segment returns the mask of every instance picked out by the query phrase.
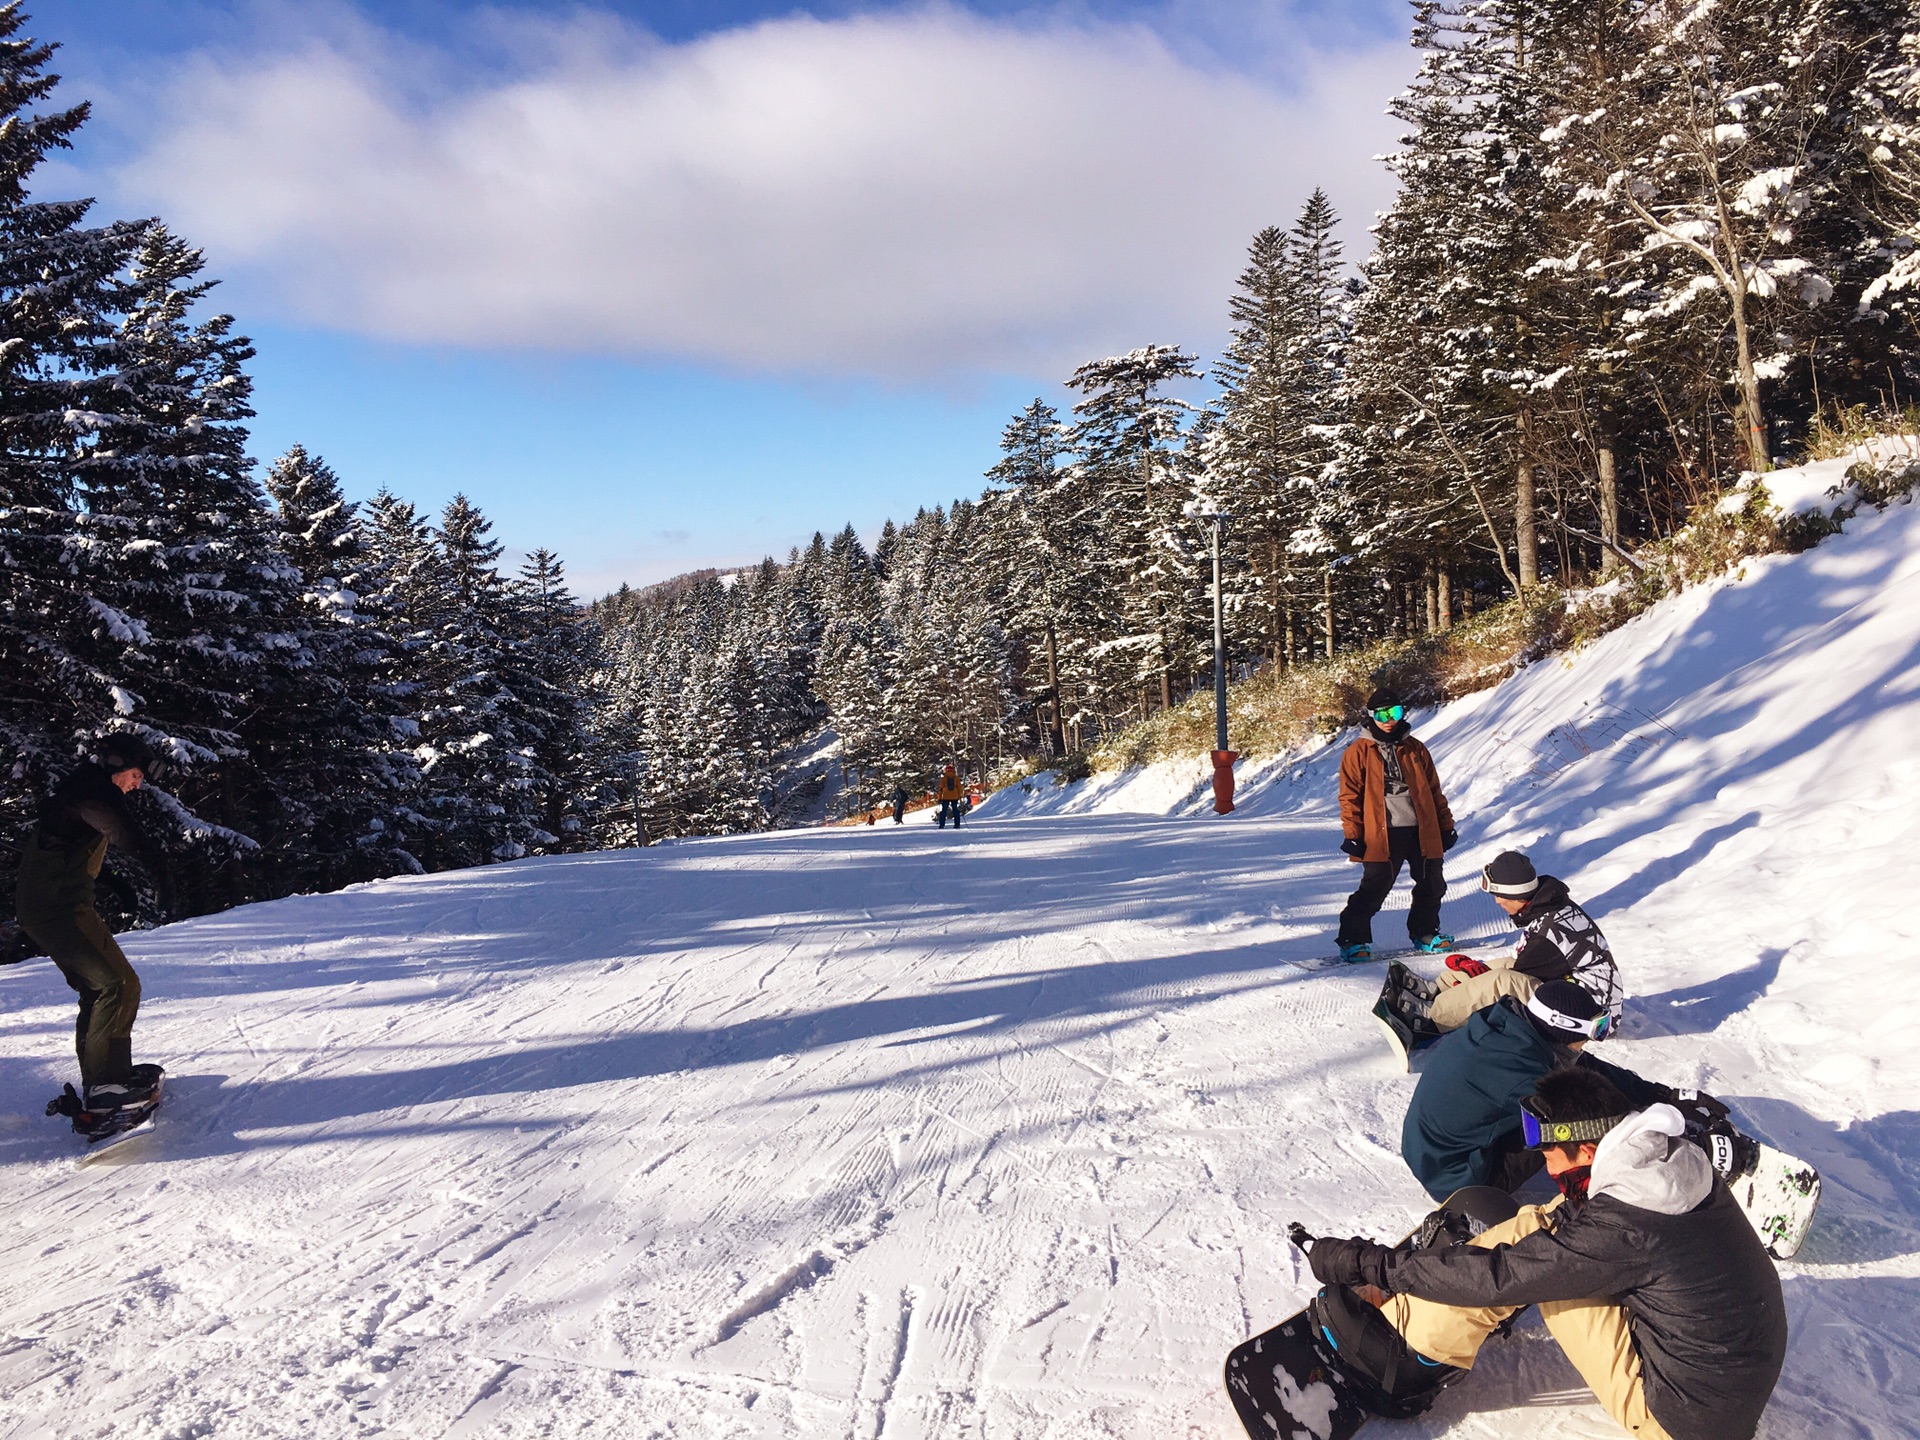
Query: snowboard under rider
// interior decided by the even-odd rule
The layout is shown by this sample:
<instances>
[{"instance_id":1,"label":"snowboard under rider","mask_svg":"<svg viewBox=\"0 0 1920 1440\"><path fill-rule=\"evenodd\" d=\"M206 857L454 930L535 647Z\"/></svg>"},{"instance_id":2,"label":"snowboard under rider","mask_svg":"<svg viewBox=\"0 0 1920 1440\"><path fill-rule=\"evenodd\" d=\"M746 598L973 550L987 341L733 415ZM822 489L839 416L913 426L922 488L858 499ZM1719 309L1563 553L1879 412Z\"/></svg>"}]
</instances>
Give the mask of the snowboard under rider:
<instances>
[{"instance_id":1,"label":"snowboard under rider","mask_svg":"<svg viewBox=\"0 0 1920 1440\"><path fill-rule=\"evenodd\" d=\"M1410 1409L1472 1367L1482 1342L1521 1309L1536 1304L1547 1329L1612 1418L1638 1440L1751 1440L1783 1365L1789 1333L1779 1278L1754 1229L1700 1149L1682 1139L1686 1120L1669 1104L1637 1108L1603 1075L1578 1067L1545 1075L1524 1099L1527 1136L1563 1194L1544 1206L1530 1205L1464 1244L1424 1249L1385 1246L1363 1238L1317 1240L1309 1250L1310 1268L1340 1303L1324 1307L1340 1319L1339 1360Z\"/></svg>"},{"instance_id":2,"label":"snowboard under rider","mask_svg":"<svg viewBox=\"0 0 1920 1440\"><path fill-rule=\"evenodd\" d=\"M897 825L902 824L909 796L904 786L897 784L890 797L893 821Z\"/></svg>"},{"instance_id":3,"label":"snowboard under rider","mask_svg":"<svg viewBox=\"0 0 1920 1440\"><path fill-rule=\"evenodd\" d=\"M1584 1052L1589 1042L1611 1034L1611 1017L1579 984L1566 979L1542 982L1525 1002L1508 995L1472 1015L1465 1026L1447 1034L1430 1050L1403 1121L1402 1156L1414 1176L1433 1199L1442 1200L1464 1186L1485 1185L1515 1191L1541 1167L1540 1153L1525 1144L1520 1102L1549 1074L1574 1070L1601 1075L1637 1108L1668 1103L1687 1117L1690 1137L1703 1149L1711 1148L1725 1179L1745 1173L1757 1161L1757 1145L1732 1127L1726 1107L1711 1096L1663 1086Z\"/></svg>"},{"instance_id":4,"label":"snowboard under rider","mask_svg":"<svg viewBox=\"0 0 1920 1440\"><path fill-rule=\"evenodd\" d=\"M16 914L25 933L48 953L79 1000L76 1042L82 1085L79 1103L92 1114L142 1103L150 1097L160 1068L133 1065L130 1040L141 997L140 980L95 907L95 887L110 843L138 857L157 878L163 876L158 851L141 831L125 800L155 768L152 748L136 736L115 736L103 743L95 760L79 766L55 787L23 845L16 891Z\"/></svg>"},{"instance_id":5,"label":"snowboard under rider","mask_svg":"<svg viewBox=\"0 0 1920 1440\"><path fill-rule=\"evenodd\" d=\"M1453 937L1439 930L1440 903L1446 891L1441 857L1458 842L1458 835L1430 753L1411 733L1403 696L1384 686L1368 697L1365 733L1347 746L1339 766L1338 792L1343 834L1340 849L1362 867L1362 878L1340 915L1338 941L1341 959L1356 961L1371 959L1371 924L1405 864L1414 882L1408 932L1417 949L1438 954L1454 944Z\"/></svg>"},{"instance_id":6,"label":"snowboard under rider","mask_svg":"<svg viewBox=\"0 0 1920 1440\"><path fill-rule=\"evenodd\" d=\"M1392 1004L1412 1026L1443 1032L1459 1028L1475 1012L1508 995L1523 1002L1546 980L1567 979L1583 987L1608 1014L1615 1034L1622 1019L1623 989L1609 943L1590 915L1572 899L1565 883L1554 876L1537 874L1527 855L1505 850L1483 869L1479 884L1524 932L1511 952L1480 960L1450 955L1447 969L1434 982L1398 969L1399 993Z\"/></svg>"},{"instance_id":7,"label":"snowboard under rider","mask_svg":"<svg viewBox=\"0 0 1920 1440\"><path fill-rule=\"evenodd\" d=\"M956 830L960 826L963 813L961 802L964 796L964 788L953 765L949 764L944 770L935 793L935 799L940 803L935 825L943 829L950 819Z\"/></svg>"}]
</instances>

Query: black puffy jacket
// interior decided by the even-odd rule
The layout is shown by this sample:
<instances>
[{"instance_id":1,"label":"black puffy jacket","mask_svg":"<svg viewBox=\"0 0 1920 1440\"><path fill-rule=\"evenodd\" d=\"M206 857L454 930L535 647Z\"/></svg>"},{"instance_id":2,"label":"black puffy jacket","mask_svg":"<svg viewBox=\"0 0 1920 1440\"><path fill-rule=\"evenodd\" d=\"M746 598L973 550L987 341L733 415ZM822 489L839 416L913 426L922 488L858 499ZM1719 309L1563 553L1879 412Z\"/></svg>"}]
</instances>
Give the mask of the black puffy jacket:
<instances>
[{"instance_id":1,"label":"black puffy jacket","mask_svg":"<svg viewBox=\"0 0 1920 1440\"><path fill-rule=\"evenodd\" d=\"M1614 1299L1627 1309L1648 1409L1675 1440L1750 1440L1783 1365L1788 1325L1778 1276L1752 1226L1723 1184L1712 1176L1700 1151L1685 1140L1675 1140L1669 1158L1692 1168L1704 1198L1678 1213L1665 1213L1600 1192L1570 1215L1560 1206L1554 1226L1490 1249L1462 1246L1390 1254L1384 1261L1384 1288L1444 1304L1471 1307L1517 1307L1553 1300ZM1596 1162L1593 1181L1601 1185L1602 1165Z\"/></svg>"}]
</instances>

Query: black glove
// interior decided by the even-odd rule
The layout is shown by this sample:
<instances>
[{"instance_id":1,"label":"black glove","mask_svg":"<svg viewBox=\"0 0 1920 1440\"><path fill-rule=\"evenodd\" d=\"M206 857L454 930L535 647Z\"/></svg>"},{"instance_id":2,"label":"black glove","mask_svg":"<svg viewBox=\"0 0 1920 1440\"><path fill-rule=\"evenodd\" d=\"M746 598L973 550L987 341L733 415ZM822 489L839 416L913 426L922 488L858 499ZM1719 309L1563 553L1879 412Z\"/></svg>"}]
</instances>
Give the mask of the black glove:
<instances>
[{"instance_id":1,"label":"black glove","mask_svg":"<svg viewBox=\"0 0 1920 1440\"><path fill-rule=\"evenodd\" d=\"M1443 853L1451 851L1458 844L1459 836L1457 829L1449 828L1442 834Z\"/></svg>"},{"instance_id":2,"label":"black glove","mask_svg":"<svg viewBox=\"0 0 1920 1440\"><path fill-rule=\"evenodd\" d=\"M1690 1131L1711 1126L1717 1122L1728 1120L1730 1113L1729 1108L1717 1098L1697 1090L1677 1090L1671 1102L1687 1122Z\"/></svg>"},{"instance_id":3,"label":"black glove","mask_svg":"<svg viewBox=\"0 0 1920 1440\"><path fill-rule=\"evenodd\" d=\"M1364 838L1344 838L1339 846L1340 850L1350 856L1357 858L1363 857L1366 849Z\"/></svg>"},{"instance_id":4,"label":"black glove","mask_svg":"<svg viewBox=\"0 0 1920 1440\"><path fill-rule=\"evenodd\" d=\"M1324 1284L1350 1286L1370 1285L1382 1290L1391 1289L1386 1282L1387 1261L1392 1252L1388 1247L1363 1238L1323 1238L1315 1240L1307 1256L1313 1275Z\"/></svg>"}]
</instances>

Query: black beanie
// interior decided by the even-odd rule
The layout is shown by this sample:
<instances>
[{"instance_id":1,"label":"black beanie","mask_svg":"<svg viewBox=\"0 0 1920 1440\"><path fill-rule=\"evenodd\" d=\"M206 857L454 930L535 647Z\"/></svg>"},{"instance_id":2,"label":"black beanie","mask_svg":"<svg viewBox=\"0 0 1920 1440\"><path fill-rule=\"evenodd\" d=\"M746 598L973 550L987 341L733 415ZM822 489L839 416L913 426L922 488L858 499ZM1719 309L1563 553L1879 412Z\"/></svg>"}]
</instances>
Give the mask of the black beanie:
<instances>
[{"instance_id":1,"label":"black beanie","mask_svg":"<svg viewBox=\"0 0 1920 1440\"><path fill-rule=\"evenodd\" d=\"M1598 1038L1594 1033L1597 1023L1607 1012L1584 987L1571 980L1560 979L1545 982L1535 990L1525 1006L1529 1018L1540 1033L1554 1043L1565 1044Z\"/></svg>"},{"instance_id":2,"label":"black beanie","mask_svg":"<svg viewBox=\"0 0 1920 1440\"><path fill-rule=\"evenodd\" d=\"M1404 698L1398 690L1390 686L1382 686L1377 688L1370 694L1365 707L1368 712L1405 704Z\"/></svg>"},{"instance_id":3,"label":"black beanie","mask_svg":"<svg viewBox=\"0 0 1920 1440\"><path fill-rule=\"evenodd\" d=\"M1496 896L1511 899L1527 899L1538 890L1539 878L1528 857L1519 852L1510 850L1499 853L1482 871L1481 888Z\"/></svg>"},{"instance_id":4,"label":"black beanie","mask_svg":"<svg viewBox=\"0 0 1920 1440\"><path fill-rule=\"evenodd\" d=\"M99 745L98 762L110 775L129 769L138 769L150 774L156 768L154 749L141 736L123 733L110 736Z\"/></svg>"}]
</instances>

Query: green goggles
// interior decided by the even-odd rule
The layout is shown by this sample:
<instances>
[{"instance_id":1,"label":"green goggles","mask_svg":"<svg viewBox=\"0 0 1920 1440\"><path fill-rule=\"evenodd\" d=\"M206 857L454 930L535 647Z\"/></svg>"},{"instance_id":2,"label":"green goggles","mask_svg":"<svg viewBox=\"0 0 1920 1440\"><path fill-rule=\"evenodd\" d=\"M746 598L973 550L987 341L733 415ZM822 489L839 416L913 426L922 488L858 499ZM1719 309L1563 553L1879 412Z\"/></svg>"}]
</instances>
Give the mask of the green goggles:
<instances>
[{"instance_id":1,"label":"green goggles","mask_svg":"<svg viewBox=\"0 0 1920 1440\"><path fill-rule=\"evenodd\" d=\"M1390 724L1397 723L1404 718L1407 708L1403 705L1395 705L1371 711L1372 718L1382 724Z\"/></svg>"}]
</instances>

